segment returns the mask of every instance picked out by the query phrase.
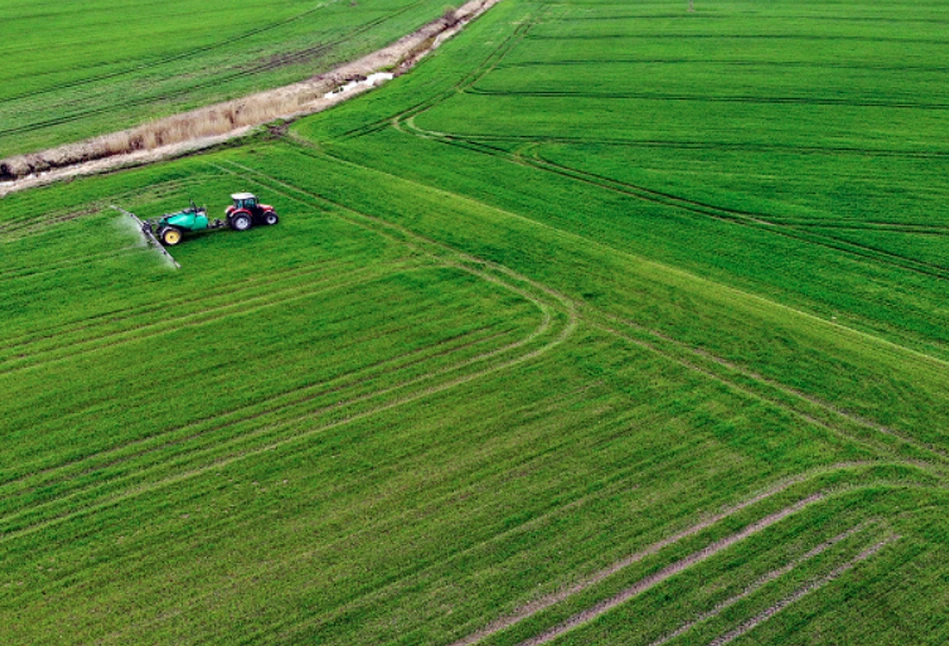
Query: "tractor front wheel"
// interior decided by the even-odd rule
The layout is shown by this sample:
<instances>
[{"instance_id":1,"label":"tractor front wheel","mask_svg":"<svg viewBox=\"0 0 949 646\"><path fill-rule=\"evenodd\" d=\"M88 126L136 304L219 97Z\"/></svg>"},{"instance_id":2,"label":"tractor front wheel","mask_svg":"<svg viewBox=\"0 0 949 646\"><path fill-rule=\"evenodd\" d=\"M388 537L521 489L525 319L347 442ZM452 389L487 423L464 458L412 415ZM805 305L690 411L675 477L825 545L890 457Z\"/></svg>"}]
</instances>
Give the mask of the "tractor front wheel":
<instances>
[{"instance_id":1,"label":"tractor front wheel","mask_svg":"<svg viewBox=\"0 0 949 646\"><path fill-rule=\"evenodd\" d=\"M159 233L159 238L164 245L169 246L175 246L182 240L182 231L172 227L163 228Z\"/></svg>"},{"instance_id":2,"label":"tractor front wheel","mask_svg":"<svg viewBox=\"0 0 949 646\"><path fill-rule=\"evenodd\" d=\"M231 228L236 231L245 231L252 227L252 221L250 216L243 213L231 216L230 223Z\"/></svg>"},{"instance_id":3,"label":"tractor front wheel","mask_svg":"<svg viewBox=\"0 0 949 646\"><path fill-rule=\"evenodd\" d=\"M275 225L279 222L279 218L277 214L273 211L269 211L264 214L264 221L266 225Z\"/></svg>"}]
</instances>

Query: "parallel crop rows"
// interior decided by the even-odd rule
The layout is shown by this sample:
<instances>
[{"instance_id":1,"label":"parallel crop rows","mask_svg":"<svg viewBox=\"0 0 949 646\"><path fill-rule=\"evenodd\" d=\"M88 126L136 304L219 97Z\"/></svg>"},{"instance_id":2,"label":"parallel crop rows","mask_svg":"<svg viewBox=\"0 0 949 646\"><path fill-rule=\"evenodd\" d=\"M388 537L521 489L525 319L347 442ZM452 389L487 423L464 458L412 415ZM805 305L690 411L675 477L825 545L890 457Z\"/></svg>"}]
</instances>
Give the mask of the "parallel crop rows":
<instances>
[{"instance_id":1,"label":"parallel crop rows","mask_svg":"<svg viewBox=\"0 0 949 646\"><path fill-rule=\"evenodd\" d=\"M933 134L946 107L942 96L864 95L869 83L943 68L888 53L907 44L938 52L945 46L922 8L855 6L845 21L817 2L742 11L744 2L690 16L657 4L524 2L506 0L414 71L370 96L295 125L288 137L14 197L0 206L0 290L10 322L0 352L0 642L24 644L64 630L63 642L422 644L481 646L599 643L668 645L803 641L938 643L947 635L932 600L942 593L947 482L945 309L949 266L938 254L949 220L941 210L930 217L915 202L949 194L938 174L949 154ZM146 215L174 209L183 194L218 211L229 191L251 190L282 213L279 226L190 237L175 251L183 269L172 272L108 223L101 206L118 202ZM25 101L198 58L217 46L209 46L19 95ZM863 52L833 65L834 75L877 73L829 94L792 85L820 68L820 55L848 45ZM749 46L723 60L736 76L703 86L702 46L721 58L725 40ZM225 74L226 81L326 54L323 43ZM332 46L424 7L390 2ZM312 7L247 34L275 33L320 11ZM852 109L876 119L875 128L842 130ZM652 90L681 68L696 87ZM925 114L903 142L894 137L910 112ZM745 67L777 75L765 93ZM933 180L923 188L899 175L909 168ZM747 126L758 114L772 115L759 131ZM715 114L687 118L687 103ZM873 614L879 601L893 616Z\"/></svg>"}]
</instances>

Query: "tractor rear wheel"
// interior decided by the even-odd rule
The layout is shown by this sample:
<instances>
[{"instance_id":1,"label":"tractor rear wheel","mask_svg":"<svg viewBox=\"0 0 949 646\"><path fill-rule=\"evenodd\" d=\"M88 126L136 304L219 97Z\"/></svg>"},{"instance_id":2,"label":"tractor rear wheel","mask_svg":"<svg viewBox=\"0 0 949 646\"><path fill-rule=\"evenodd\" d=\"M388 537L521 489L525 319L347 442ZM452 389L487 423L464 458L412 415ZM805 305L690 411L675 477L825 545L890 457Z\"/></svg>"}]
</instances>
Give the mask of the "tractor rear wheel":
<instances>
[{"instance_id":1,"label":"tractor rear wheel","mask_svg":"<svg viewBox=\"0 0 949 646\"><path fill-rule=\"evenodd\" d=\"M252 220L250 216L244 213L240 213L231 217L230 222L231 228L236 231L245 231L252 227Z\"/></svg>"},{"instance_id":2,"label":"tractor rear wheel","mask_svg":"<svg viewBox=\"0 0 949 646\"><path fill-rule=\"evenodd\" d=\"M266 225L275 225L279 222L279 218L277 214L273 211L269 211L264 214L264 221Z\"/></svg>"},{"instance_id":3,"label":"tractor rear wheel","mask_svg":"<svg viewBox=\"0 0 949 646\"><path fill-rule=\"evenodd\" d=\"M169 246L175 246L182 240L182 233L179 229L172 227L165 227L159 233L159 238L164 245Z\"/></svg>"}]
</instances>

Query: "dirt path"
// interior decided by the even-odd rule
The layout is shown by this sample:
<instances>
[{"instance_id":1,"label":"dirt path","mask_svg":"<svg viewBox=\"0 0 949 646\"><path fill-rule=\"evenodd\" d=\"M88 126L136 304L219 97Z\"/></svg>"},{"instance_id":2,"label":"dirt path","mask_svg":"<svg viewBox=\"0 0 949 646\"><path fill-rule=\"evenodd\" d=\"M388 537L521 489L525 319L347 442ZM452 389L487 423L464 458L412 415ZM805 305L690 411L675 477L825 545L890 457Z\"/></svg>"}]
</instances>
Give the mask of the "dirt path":
<instances>
[{"instance_id":1,"label":"dirt path","mask_svg":"<svg viewBox=\"0 0 949 646\"><path fill-rule=\"evenodd\" d=\"M158 120L139 127L43 151L0 160L0 187L0 198L14 192L48 184L61 180L125 167L142 165L208 148L244 135L259 126L277 119L292 119L322 111L367 91L411 69L425 56L501 0L472 0L388 46L308 80Z\"/></svg>"}]
</instances>

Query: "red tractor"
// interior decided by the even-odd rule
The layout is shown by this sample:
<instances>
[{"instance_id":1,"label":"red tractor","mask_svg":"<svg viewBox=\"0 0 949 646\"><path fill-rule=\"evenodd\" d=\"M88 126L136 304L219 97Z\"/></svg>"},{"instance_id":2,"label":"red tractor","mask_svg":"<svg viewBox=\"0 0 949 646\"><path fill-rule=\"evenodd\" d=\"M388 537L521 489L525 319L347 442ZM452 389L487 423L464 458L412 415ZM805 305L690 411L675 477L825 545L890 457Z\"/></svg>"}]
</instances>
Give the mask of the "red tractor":
<instances>
[{"instance_id":1,"label":"red tractor","mask_svg":"<svg viewBox=\"0 0 949 646\"><path fill-rule=\"evenodd\" d=\"M274 225L278 223L279 219L277 214L272 206L258 203L256 196L250 193L238 193L230 195L234 203L225 210L227 223L234 231L244 231L256 224Z\"/></svg>"}]
</instances>

